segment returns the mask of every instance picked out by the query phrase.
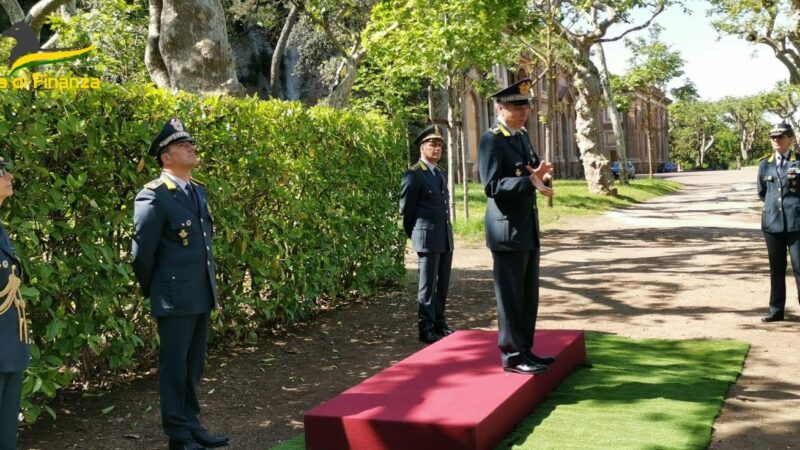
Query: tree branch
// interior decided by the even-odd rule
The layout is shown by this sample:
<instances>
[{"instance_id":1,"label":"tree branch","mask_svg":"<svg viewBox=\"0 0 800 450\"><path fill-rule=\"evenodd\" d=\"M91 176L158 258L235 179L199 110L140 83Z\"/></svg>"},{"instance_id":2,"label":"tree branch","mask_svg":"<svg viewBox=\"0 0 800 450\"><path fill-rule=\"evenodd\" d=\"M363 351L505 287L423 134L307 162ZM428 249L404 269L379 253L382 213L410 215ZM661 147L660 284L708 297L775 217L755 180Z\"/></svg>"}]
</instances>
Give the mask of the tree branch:
<instances>
[{"instance_id":1,"label":"tree branch","mask_svg":"<svg viewBox=\"0 0 800 450\"><path fill-rule=\"evenodd\" d=\"M16 0L0 0L0 6L4 9L12 24L19 23L25 19L25 14L18 1Z\"/></svg>"},{"instance_id":2,"label":"tree branch","mask_svg":"<svg viewBox=\"0 0 800 450\"><path fill-rule=\"evenodd\" d=\"M280 89L279 76L279 71L286 45L290 34L297 20L300 8L294 3L285 22L278 41L274 50L271 63L270 76L270 95L274 98L279 98Z\"/></svg>"},{"instance_id":3,"label":"tree branch","mask_svg":"<svg viewBox=\"0 0 800 450\"><path fill-rule=\"evenodd\" d=\"M68 0L41 0L33 5L24 19L30 26L38 38L41 31L41 29L47 17L52 13L56 11L59 7L68 2Z\"/></svg>"},{"instance_id":4,"label":"tree branch","mask_svg":"<svg viewBox=\"0 0 800 450\"><path fill-rule=\"evenodd\" d=\"M658 8L647 21L642 24L638 26L633 27L627 30L621 34L615 37L611 38L602 38L597 40L596 42L611 42L616 41L622 38L628 34L632 32L641 30L648 27L657 16L666 9L662 3ZM607 29L611 24L608 24L605 28Z\"/></svg>"}]
</instances>

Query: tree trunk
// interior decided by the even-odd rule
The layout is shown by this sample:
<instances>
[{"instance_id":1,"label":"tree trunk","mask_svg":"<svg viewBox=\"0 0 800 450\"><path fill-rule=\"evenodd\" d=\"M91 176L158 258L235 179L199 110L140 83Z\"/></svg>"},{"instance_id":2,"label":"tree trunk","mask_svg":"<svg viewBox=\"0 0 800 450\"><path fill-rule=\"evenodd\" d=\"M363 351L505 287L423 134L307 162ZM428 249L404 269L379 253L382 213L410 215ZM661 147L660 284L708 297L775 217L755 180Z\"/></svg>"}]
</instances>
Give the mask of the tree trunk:
<instances>
[{"instance_id":1,"label":"tree trunk","mask_svg":"<svg viewBox=\"0 0 800 450\"><path fill-rule=\"evenodd\" d=\"M464 216L465 221L469 219L469 177L467 163L465 136L463 129L463 121L461 121L458 126L459 138L459 144L462 152L460 152L462 165L461 170L462 186L463 188L462 197ZM460 110L461 103L460 94L458 103ZM461 117L462 113L458 115Z\"/></svg>"},{"instance_id":2,"label":"tree trunk","mask_svg":"<svg viewBox=\"0 0 800 450\"><path fill-rule=\"evenodd\" d=\"M38 38L39 36L43 25L48 16L54 12L61 6L69 0L40 0L33 5L26 15L25 20L30 26Z\"/></svg>"},{"instance_id":3,"label":"tree trunk","mask_svg":"<svg viewBox=\"0 0 800 450\"><path fill-rule=\"evenodd\" d=\"M613 177L610 170L608 157L599 145L600 131L597 121L597 117L600 110L600 90L599 73L589 57L589 48L574 54L575 71L573 76L574 86L577 92L576 109L576 138L589 191L594 194L607 195L616 195L617 191L613 184Z\"/></svg>"},{"instance_id":4,"label":"tree trunk","mask_svg":"<svg viewBox=\"0 0 800 450\"><path fill-rule=\"evenodd\" d=\"M648 159L648 175L649 179L653 179L654 170L653 169L653 144L652 140L653 134L651 129L652 123L651 116L652 112L651 103L652 98L648 95L646 98L646 122L645 130L647 147Z\"/></svg>"},{"instance_id":5,"label":"tree trunk","mask_svg":"<svg viewBox=\"0 0 800 450\"><path fill-rule=\"evenodd\" d=\"M171 88L170 80L159 46L161 34L161 22L162 0L149 0L149 11L148 34L145 51L145 64L152 80L158 87Z\"/></svg>"},{"instance_id":6,"label":"tree trunk","mask_svg":"<svg viewBox=\"0 0 800 450\"><path fill-rule=\"evenodd\" d=\"M355 83L359 66L367 52L362 50L353 56L346 58L343 62L342 66L340 66L339 73L344 72L344 75L340 81L333 86L330 94L322 103L334 108L344 108L348 106L353 87Z\"/></svg>"},{"instance_id":7,"label":"tree trunk","mask_svg":"<svg viewBox=\"0 0 800 450\"><path fill-rule=\"evenodd\" d=\"M299 7L294 4L285 22L272 57L270 72L270 95L274 98L282 98L281 92L280 75L281 64L288 39L299 15Z\"/></svg>"},{"instance_id":8,"label":"tree trunk","mask_svg":"<svg viewBox=\"0 0 800 450\"><path fill-rule=\"evenodd\" d=\"M20 22L25 19L25 14L23 10L17 0L0 0L0 5L6 13L9 18L11 24L15 24Z\"/></svg>"},{"instance_id":9,"label":"tree trunk","mask_svg":"<svg viewBox=\"0 0 800 450\"><path fill-rule=\"evenodd\" d=\"M244 95L245 90L236 77L233 55L227 36L224 12L219 0L198 0L191 2L176 0L150 0L150 17L145 62L153 80L160 87L183 90L198 93L219 93L238 96Z\"/></svg>"},{"instance_id":10,"label":"tree trunk","mask_svg":"<svg viewBox=\"0 0 800 450\"><path fill-rule=\"evenodd\" d=\"M741 133L740 148L740 153L743 160L746 161L748 160L748 155L749 151L747 143L748 137L748 133L746 129L743 129Z\"/></svg>"},{"instance_id":11,"label":"tree trunk","mask_svg":"<svg viewBox=\"0 0 800 450\"><path fill-rule=\"evenodd\" d=\"M555 72L556 68L554 63L549 65L548 72L548 118L545 129L545 162L550 163L553 161L555 148L555 126L557 114L556 113L556 104L557 100L556 83L557 80ZM553 208L553 195L546 198L546 207ZM548 183L551 187L554 183L555 172Z\"/></svg>"},{"instance_id":12,"label":"tree trunk","mask_svg":"<svg viewBox=\"0 0 800 450\"><path fill-rule=\"evenodd\" d=\"M459 147L455 124L458 116L456 115L457 89L451 74L447 80L448 118L449 130L448 128L447 160L448 164L447 171L448 176L449 208L449 212L452 223L456 223L454 190L455 184L455 170L458 170L455 163L455 156Z\"/></svg>"},{"instance_id":13,"label":"tree trunk","mask_svg":"<svg viewBox=\"0 0 800 450\"><path fill-rule=\"evenodd\" d=\"M711 135L709 140L706 144L705 141L706 137L704 133L704 136L703 138L704 144L700 151L700 161L699 165L701 168L704 163L705 155L707 152L713 145L715 141L715 136Z\"/></svg>"},{"instance_id":14,"label":"tree trunk","mask_svg":"<svg viewBox=\"0 0 800 450\"><path fill-rule=\"evenodd\" d=\"M612 124L617 150L617 157L619 165L619 180L622 185L628 185L627 162L627 152L623 127L622 126L622 119L616 106L614 93L610 82L610 78L602 44L598 43L596 46L598 59L600 63L599 69L601 85L605 97L607 110L612 120Z\"/></svg>"}]
</instances>

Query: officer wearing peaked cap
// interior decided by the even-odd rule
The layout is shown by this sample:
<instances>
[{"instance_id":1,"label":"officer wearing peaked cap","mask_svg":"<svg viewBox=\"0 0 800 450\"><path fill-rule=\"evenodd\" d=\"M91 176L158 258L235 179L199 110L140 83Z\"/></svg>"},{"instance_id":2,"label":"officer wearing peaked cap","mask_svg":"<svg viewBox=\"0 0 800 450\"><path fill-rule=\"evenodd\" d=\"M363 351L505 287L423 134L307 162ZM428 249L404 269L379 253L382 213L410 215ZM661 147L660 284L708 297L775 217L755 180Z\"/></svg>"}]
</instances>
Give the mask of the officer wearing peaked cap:
<instances>
[{"instance_id":1,"label":"officer wearing peaked cap","mask_svg":"<svg viewBox=\"0 0 800 450\"><path fill-rule=\"evenodd\" d=\"M163 170L160 177L146 184L136 197L134 206L133 267L143 294L150 299L151 311L157 322L160 340L159 361L160 369L159 380L162 426L169 439L169 449L194 450L228 445L228 437L209 434L199 421L200 407L196 392L204 368L210 311L216 306L217 291L212 243L213 230L206 192L202 184L190 177L198 163L194 140L178 119L171 119L165 124L148 149L148 153L156 158Z\"/></svg>"},{"instance_id":2,"label":"officer wearing peaked cap","mask_svg":"<svg viewBox=\"0 0 800 450\"><path fill-rule=\"evenodd\" d=\"M479 148L479 169L487 201L487 207L484 219L487 245L492 252L494 285L498 311L498 345L504 370L529 375L545 371L554 360L552 357L535 355L532 351L539 298L539 267L540 251L538 213L536 203L536 190L549 197L554 191L543 183L552 173L552 165L544 163L532 147L524 126L528 119L531 83L531 79L523 79L492 95L496 102L497 123L482 135Z\"/></svg>"},{"instance_id":3,"label":"officer wearing peaked cap","mask_svg":"<svg viewBox=\"0 0 800 450\"><path fill-rule=\"evenodd\" d=\"M783 321L786 296L785 278L787 265L787 249L791 259L797 291L800 297L800 184L800 162L793 148L795 139L794 129L788 123L779 123L774 125L770 131L770 140L774 151L760 160L757 181L758 194L763 203L762 220L761 224L767 246L770 269L770 289L769 312L760 319L764 322Z\"/></svg>"},{"instance_id":4,"label":"officer wearing peaked cap","mask_svg":"<svg viewBox=\"0 0 800 450\"><path fill-rule=\"evenodd\" d=\"M419 161L406 171L401 182L400 207L405 234L411 239L413 250L417 252L419 265L418 312L418 328L420 341L430 343L437 341L453 332L446 322L445 308L452 262L453 242L452 227L449 216L449 194L446 174L437 164L442 155L443 139L441 126L432 125L425 128L415 139L414 144L419 147L421 156Z\"/></svg>"},{"instance_id":5,"label":"officer wearing peaked cap","mask_svg":"<svg viewBox=\"0 0 800 450\"><path fill-rule=\"evenodd\" d=\"M0 224L0 450L15 450L20 408L21 392L25 369L29 366L30 352L25 311L26 304L20 293L22 270L22 263L13 246L5 229ZM0 204L13 195L12 175L9 170L9 164L0 157Z\"/></svg>"}]
</instances>

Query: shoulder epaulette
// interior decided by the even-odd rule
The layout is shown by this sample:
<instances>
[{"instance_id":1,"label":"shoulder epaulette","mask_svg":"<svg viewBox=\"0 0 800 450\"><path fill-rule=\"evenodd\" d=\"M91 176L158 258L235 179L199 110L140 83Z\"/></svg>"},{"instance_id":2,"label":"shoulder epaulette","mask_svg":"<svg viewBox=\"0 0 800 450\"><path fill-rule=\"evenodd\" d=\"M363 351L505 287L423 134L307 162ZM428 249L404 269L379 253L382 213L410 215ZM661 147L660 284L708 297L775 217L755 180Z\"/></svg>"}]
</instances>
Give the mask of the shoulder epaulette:
<instances>
[{"instance_id":1,"label":"shoulder epaulette","mask_svg":"<svg viewBox=\"0 0 800 450\"><path fill-rule=\"evenodd\" d=\"M500 131L498 127L496 126L491 128L488 131L492 134L496 135L500 134Z\"/></svg>"},{"instance_id":2,"label":"shoulder epaulette","mask_svg":"<svg viewBox=\"0 0 800 450\"><path fill-rule=\"evenodd\" d=\"M164 184L164 180L160 178L157 178L145 184L144 187L151 190L154 190L163 184Z\"/></svg>"},{"instance_id":3,"label":"shoulder epaulette","mask_svg":"<svg viewBox=\"0 0 800 450\"><path fill-rule=\"evenodd\" d=\"M409 169L410 170L414 171L419 169L421 165L420 162L416 162L416 163L410 166Z\"/></svg>"},{"instance_id":4,"label":"shoulder epaulette","mask_svg":"<svg viewBox=\"0 0 800 450\"><path fill-rule=\"evenodd\" d=\"M494 134L501 134L506 137L510 137L512 135L511 133L506 127L499 123L495 124L495 128L497 128L498 132Z\"/></svg>"},{"instance_id":5,"label":"shoulder epaulette","mask_svg":"<svg viewBox=\"0 0 800 450\"><path fill-rule=\"evenodd\" d=\"M770 163L772 161L772 157L774 157L774 152L772 153L766 154L760 158L759 157L759 161L767 159Z\"/></svg>"},{"instance_id":6,"label":"shoulder epaulette","mask_svg":"<svg viewBox=\"0 0 800 450\"><path fill-rule=\"evenodd\" d=\"M436 167L438 171L439 169L439 172L443 172L445 171L441 165L437 164Z\"/></svg>"},{"instance_id":7,"label":"shoulder epaulette","mask_svg":"<svg viewBox=\"0 0 800 450\"><path fill-rule=\"evenodd\" d=\"M177 185L173 181L163 176L153 180L147 183L144 187L151 190L154 190L162 185L165 185L167 189L172 191L176 189Z\"/></svg>"},{"instance_id":8,"label":"shoulder epaulette","mask_svg":"<svg viewBox=\"0 0 800 450\"><path fill-rule=\"evenodd\" d=\"M202 182L192 177L190 177L190 182L193 184L198 185L202 187L205 187L205 184Z\"/></svg>"}]
</instances>

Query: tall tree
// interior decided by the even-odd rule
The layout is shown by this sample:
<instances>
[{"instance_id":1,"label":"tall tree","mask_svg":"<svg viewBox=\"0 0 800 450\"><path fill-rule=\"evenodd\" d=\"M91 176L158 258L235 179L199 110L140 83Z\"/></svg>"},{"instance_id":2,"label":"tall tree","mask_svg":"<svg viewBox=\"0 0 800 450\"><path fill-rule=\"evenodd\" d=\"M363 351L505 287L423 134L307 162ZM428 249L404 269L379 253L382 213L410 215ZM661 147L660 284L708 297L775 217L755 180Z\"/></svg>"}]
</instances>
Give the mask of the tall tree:
<instances>
[{"instance_id":1,"label":"tall tree","mask_svg":"<svg viewBox=\"0 0 800 450\"><path fill-rule=\"evenodd\" d=\"M461 156L462 168L455 167L455 155L461 152L461 138L462 97L464 86L464 74L471 68L486 71L494 64L515 61L520 51L512 47L506 31L512 26L522 26L515 21L523 16L524 1L512 2L501 0L464 0L457 2L442 0L387 0L376 5L369 25L365 33L369 40L370 59L396 76L417 76L426 78L446 89L448 101L448 182L451 198L451 217L455 217L454 187L456 170L462 170L464 208L467 204L467 176L465 168L465 157ZM382 31L393 25L395 30L389 34Z\"/></svg>"},{"instance_id":2,"label":"tall tree","mask_svg":"<svg viewBox=\"0 0 800 450\"><path fill-rule=\"evenodd\" d=\"M607 111L612 123L612 127L615 137L619 170L619 180L622 185L628 184L627 157L627 149L620 111L617 105L615 92L611 82L611 76L607 66L605 55L602 43L595 44L597 60L600 64L598 68Z\"/></svg>"},{"instance_id":3,"label":"tall tree","mask_svg":"<svg viewBox=\"0 0 800 450\"><path fill-rule=\"evenodd\" d=\"M342 108L348 106L356 80L359 68L367 54L366 46L362 39L362 33L369 19L371 10L377 0L289 0L292 4L299 8L300 13L314 23L325 35L331 45L335 48L341 59L328 95L324 102L328 105L335 108ZM392 23L386 23L384 28L379 30L373 30L374 38L392 31L396 25Z\"/></svg>"},{"instance_id":4,"label":"tall tree","mask_svg":"<svg viewBox=\"0 0 800 450\"><path fill-rule=\"evenodd\" d=\"M178 89L200 93L220 93L228 95L244 95L244 89L237 79L232 51L228 39L224 11L219 0L197 0L190 2L179 0L149 0L149 18L148 35L145 56L145 64L156 86L172 89Z\"/></svg>"},{"instance_id":5,"label":"tall tree","mask_svg":"<svg viewBox=\"0 0 800 450\"><path fill-rule=\"evenodd\" d=\"M597 121L601 110L601 88L599 71L591 59L591 50L594 44L619 40L629 33L649 26L653 19L665 9L669 0L609 0L601 2L574 3L560 0L557 4L561 11L562 20L558 23L559 34L563 35L572 53L573 85L577 94L576 109L576 136L586 179L590 192L603 195L616 195L616 190L613 186L613 177L610 170L608 157L600 144L600 128ZM642 11L649 18L639 25L631 25L631 13L635 10ZM534 14L541 15L546 12L547 4L544 0L534 0L531 4ZM606 37L610 27L616 25L629 25L624 31L614 37Z\"/></svg>"},{"instance_id":6,"label":"tall tree","mask_svg":"<svg viewBox=\"0 0 800 450\"><path fill-rule=\"evenodd\" d=\"M683 75L683 68L684 62L679 51L671 50L670 46L659 40L662 29L659 25L654 25L649 29L649 38L625 39L625 43L632 55L629 61L630 67L628 72L623 78L625 83L644 95L646 111L647 124L645 130L647 148L649 177L652 178L654 173L653 158L654 137L653 129L655 121L653 117L653 103L658 99L663 98L668 83L674 79Z\"/></svg>"},{"instance_id":7,"label":"tall tree","mask_svg":"<svg viewBox=\"0 0 800 450\"><path fill-rule=\"evenodd\" d=\"M522 33L514 29L514 35L523 45L524 52L534 57L526 69L537 82L541 83L546 81L547 91L547 102L545 111L540 110L538 120L544 124L545 138L545 161L549 163L553 159L555 147L555 125L559 110L556 91L558 79L557 70L570 70L571 59L569 49L565 42L562 30L557 23L560 19L561 13L558 3L551 0L543 0L539 19L541 26L533 28L533 33ZM550 196L546 198L548 207L552 207L554 197Z\"/></svg>"},{"instance_id":8,"label":"tall tree","mask_svg":"<svg viewBox=\"0 0 800 450\"><path fill-rule=\"evenodd\" d=\"M710 14L713 18L712 25L721 33L742 38L749 42L766 45L773 50L775 56L786 68L789 74L790 84L800 84L800 0L708 0L712 6Z\"/></svg>"},{"instance_id":9,"label":"tall tree","mask_svg":"<svg viewBox=\"0 0 800 450\"><path fill-rule=\"evenodd\" d=\"M765 104L764 97L760 95L747 96L749 97L735 98L727 97L720 100L719 104L722 109L724 120L731 125L736 132L739 138L740 157L742 161L748 161L751 157L751 151L759 133L766 125L763 115L766 109Z\"/></svg>"},{"instance_id":10,"label":"tall tree","mask_svg":"<svg viewBox=\"0 0 800 450\"><path fill-rule=\"evenodd\" d=\"M717 141L717 135L727 127L722 120L722 111L717 102L693 101L679 101L669 106L669 122L670 126L669 135L671 156L682 162L684 166L703 168L707 163L707 156Z\"/></svg>"},{"instance_id":11,"label":"tall tree","mask_svg":"<svg viewBox=\"0 0 800 450\"><path fill-rule=\"evenodd\" d=\"M764 104L767 111L776 115L783 120L787 120L795 130L800 130L798 121L794 118L800 108L800 85L795 85L782 82L776 85L774 89L763 96ZM797 142L795 142L795 149L800 148Z\"/></svg>"}]
</instances>

